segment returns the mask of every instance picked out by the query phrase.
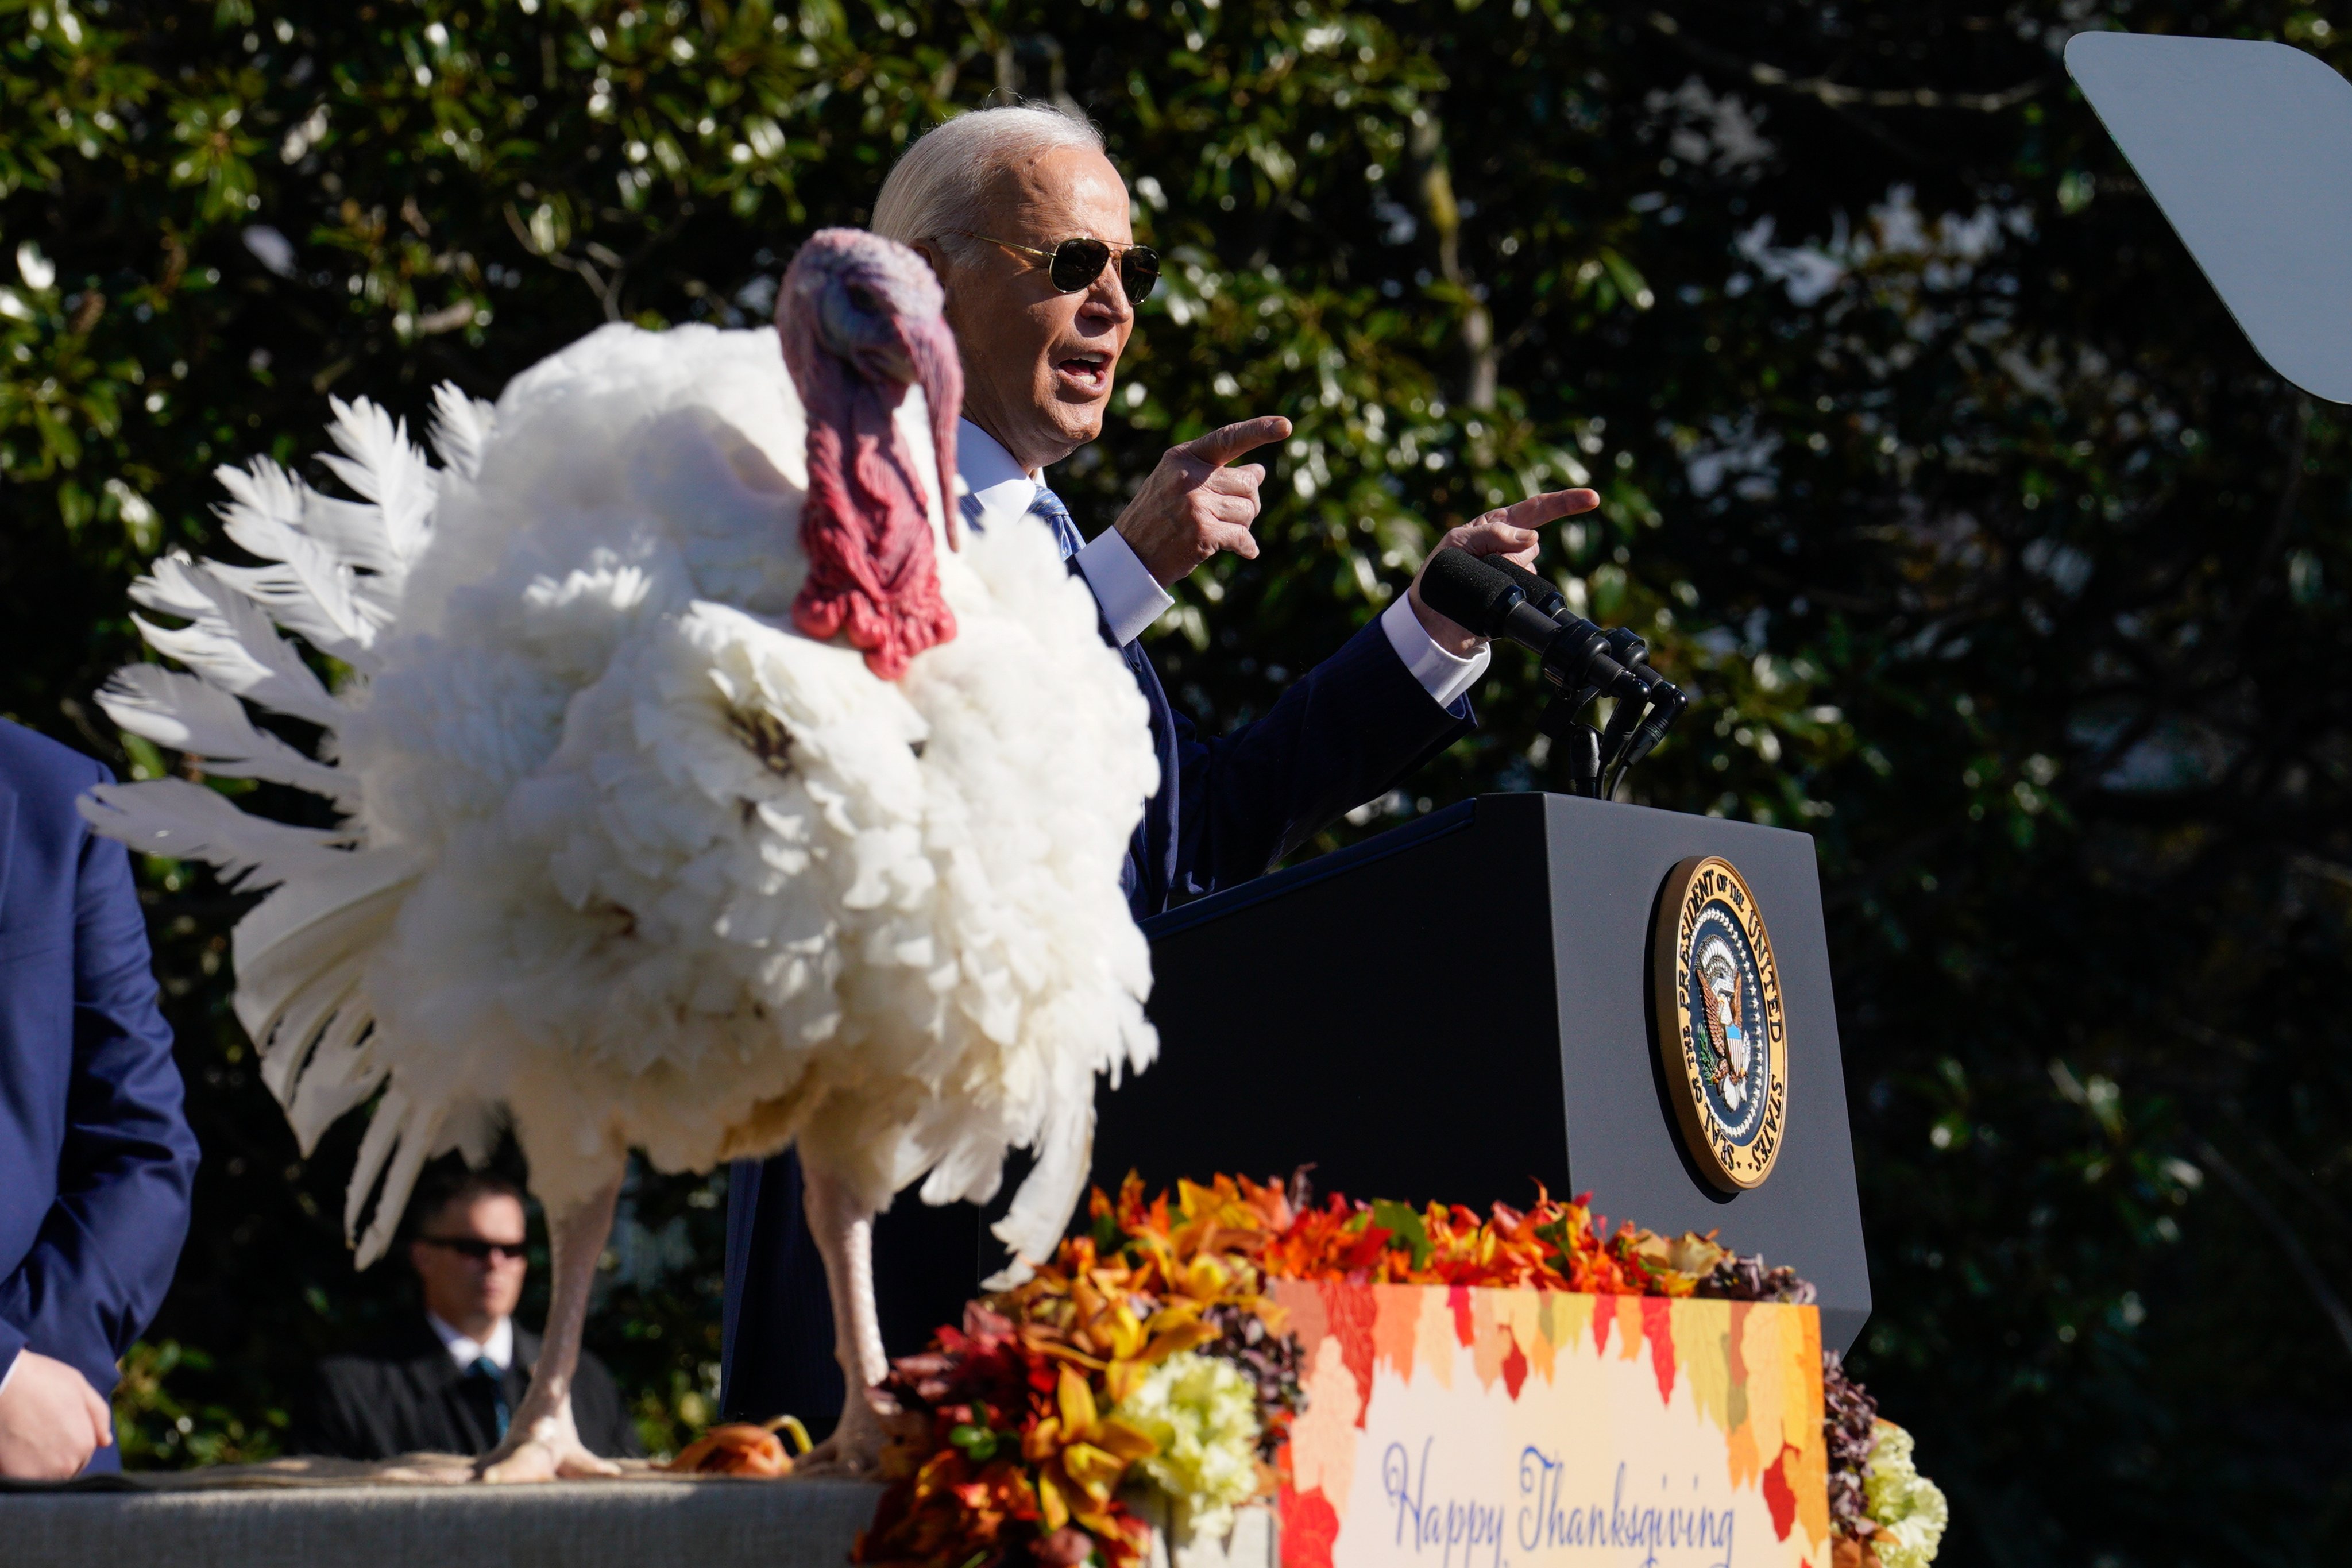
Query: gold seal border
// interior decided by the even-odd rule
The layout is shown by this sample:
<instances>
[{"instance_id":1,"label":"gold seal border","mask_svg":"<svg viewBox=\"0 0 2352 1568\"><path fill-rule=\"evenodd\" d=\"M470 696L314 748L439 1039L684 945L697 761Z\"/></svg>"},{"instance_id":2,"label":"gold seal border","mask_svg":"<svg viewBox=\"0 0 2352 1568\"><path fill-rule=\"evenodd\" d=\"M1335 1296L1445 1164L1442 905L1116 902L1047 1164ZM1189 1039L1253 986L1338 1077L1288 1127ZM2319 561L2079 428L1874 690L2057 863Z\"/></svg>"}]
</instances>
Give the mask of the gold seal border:
<instances>
[{"instance_id":1,"label":"gold seal border","mask_svg":"<svg viewBox=\"0 0 2352 1568\"><path fill-rule=\"evenodd\" d=\"M1735 866L1719 856L1687 857L1669 870L1659 897L1651 958L1656 1038L1668 1093L1684 1142L1702 1174L1720 1190L1734 1194L1759 1186L1770 1175L1783 1144L1787 1102L1786 1023L1777 967L1766 923L1752 889ZM1727 1157L1710 1135L1711 1116L1703 1101L1692 1022L1685 1001L1689 976L1687 923L1696 914L1692 894L1704 870L1719 870L1739 891L1740 925L1756 960L1771 1082L1762 1126L1748 1151L1762 1147L1760 1157L1743 1151Z\"/></svg>"}]
</instances>

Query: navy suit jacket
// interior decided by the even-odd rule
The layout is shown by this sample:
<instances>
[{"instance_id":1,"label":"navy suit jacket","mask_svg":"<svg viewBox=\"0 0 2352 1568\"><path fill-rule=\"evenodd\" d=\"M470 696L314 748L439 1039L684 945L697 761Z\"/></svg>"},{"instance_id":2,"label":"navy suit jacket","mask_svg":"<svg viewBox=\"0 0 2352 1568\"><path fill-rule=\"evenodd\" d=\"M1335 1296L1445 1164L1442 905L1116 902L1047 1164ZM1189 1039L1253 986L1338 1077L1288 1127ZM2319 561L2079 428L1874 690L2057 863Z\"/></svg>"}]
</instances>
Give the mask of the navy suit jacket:
<instances>
[{"instance_id":1,"label":"navy suit jacket","mask_svg":"<svg viewBox=\"0 0 2352 1568\"><path fill-rule=\"evenodd\" d=\"M118 1383L117 1364L162 1303L185 1236L198 1146L183 1116L183 1086L172 1055L173 1037L159 1011L146 930L124 846L95 836L77 813L76 797L111 776L102 765L8 721L0 721L0 1375L26 1348L73 1365L104 1395ZM100 1448L91 1468L119 1468L119 1449Z\"/></svg>"},{"instance_id":2,"label":"navy suit jacket","mask_svg":"<svg viewBox=\"0 0 2352 1568\"><path fill-rule=\"evenodd\" d=\"M1472 727L1467 698L1444 710L1432 700L1374 623L1291 686L1263 718L1225 736L1204 740L1172 705L1139 642L1120 650L1148 700L1162 781L1131 841L1123 881L1139 921L1165 910L1173 896L1204 894L1264 874L1328 822L1393 786ZM721 1405L726 1415L764 1419L780 1413L831 1417L844 1398L821 1264L803 1221L798 1165L790 1152L766 1162L737 1161L730 1172ZM933 1328L956 1319L979 1271L973 1213L964 1205L939 1210L903 1201L877 1225L874 1266L886 1345L894 1357L920 1351Z\"/></svg>"}]
</instances>

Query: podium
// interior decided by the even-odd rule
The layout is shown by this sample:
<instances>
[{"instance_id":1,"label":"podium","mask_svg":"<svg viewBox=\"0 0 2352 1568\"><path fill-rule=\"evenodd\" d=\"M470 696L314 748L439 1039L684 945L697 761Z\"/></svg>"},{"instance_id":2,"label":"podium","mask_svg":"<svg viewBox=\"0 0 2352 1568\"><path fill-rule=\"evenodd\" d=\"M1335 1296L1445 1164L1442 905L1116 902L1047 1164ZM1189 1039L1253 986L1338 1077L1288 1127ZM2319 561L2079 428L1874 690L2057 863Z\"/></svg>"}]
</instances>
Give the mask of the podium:
<instances>
[{"instance_id":1,"label":"podium","mask_svg":"<svg viewBox=\"0 0 2352 1568\"><path fill-rule=\"evenodd\" d=\"M1668 1234L1715 1230L1726 1245L1793 1268L1819 1289L1823 1344L1845 1351L1866 1323L1871 1302L1812 839L1801 833L1577 797L1523 794L1485 796L1150 920L1159 1060L1116 1089L1098 1088L1093 1181L1112 1188L1132 1169L1156 1187L1224 1172L1278 1178L1310 1162L1318 1190L1409 1201L1526 1205L1539 1182L1561 1196L1590 1190L1600 1213ZM1679 867L1715 856L1736 871L1769 941L1780 1088L1769 1173L1744 1187L1699 1164L1659 1039L1660 900ZM908 1194L877 1223L874 1262L885 1345L893 1356L916 1353L1007 1259L987 1226L1007 1207L1026 1165L1013 1159L993 1205L928 1207ZM838 1405L829 1334L801 1316L822 1294L764 1281L741 1310L773 1325L756 1357L730 1368L727 1412L750 1418ZM1709 1023L1668 1018L1669 1044ZM730 1224L751 1222L750 1208L730 1204ZM814 1254L778 1264L813 1271Z\"/></svg>"},{"instance_id":2,"label":"podium","mask_svg":"<svg viewBox=\"0 0 2352 1568\"><path fill-rule=\"evenodd\" d=\"M1133 1168L1154 1185L1219 1172L1282 1175L1310 1161L1318 1190L1412 1201L1528 1204L1538 1181L1559 1195L1590 1190L1599 1212L1664 1233L1717 1230L1724 1244L1793 1268L1820 1289L1823 1344L1844 1351L1867 1321L1871 1300L1813 842L1802 833L1583 798L1526 794L1480 796L1344 850L1187 905L1146 922L1156 974L1150 1010L1161 1036L1153 1068L1099 1097L1094 1178L1109 1186ZM1785 1104L1771 1170L1758 1185L1728 1190L1703 1168L1677 1121L1652 973L1659 900L1671 872L1695 857L1720 857L1742 875L1769 931L1785 1027Z\"/></svg>"}]
</instances>

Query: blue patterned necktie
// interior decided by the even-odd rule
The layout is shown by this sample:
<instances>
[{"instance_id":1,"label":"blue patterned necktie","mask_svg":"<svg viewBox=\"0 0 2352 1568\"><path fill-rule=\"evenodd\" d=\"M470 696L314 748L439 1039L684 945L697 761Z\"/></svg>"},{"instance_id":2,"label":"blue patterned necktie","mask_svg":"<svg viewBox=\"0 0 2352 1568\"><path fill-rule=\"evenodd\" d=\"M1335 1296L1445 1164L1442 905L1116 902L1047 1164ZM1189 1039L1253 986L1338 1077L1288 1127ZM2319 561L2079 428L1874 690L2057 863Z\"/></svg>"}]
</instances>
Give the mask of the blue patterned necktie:
<instances>
[{"instance_id":1,"label":"blue patterned necktie","mask_svg":"<svg viewBox=\"0 0 2352 1568\"><path fill-rule=\"evenodd\" d=\"M509 1430L510 1413L503 1391L503 1373L486 1354L477 1358L467 1370L467 1377L482 1379L489 1388L498 1440L503 1440Z\"/></svg>"},{"instance_id":2,"label":"blue patterned necktie","mask_svg":"<svg viewBox=\"0 0 2352 1568\"><path fill-rule=\"evenodd\" d=\"M1038 486L1030 510L1045 521L1052 529L1063 559L1069 560L1082 546L1083 542L1068 510L1058 496L1041 482Z\"/></svg>"},{"instance_id":3,"label":"blue patterned necktie","mask_svg":"<svg viewBox=\"0 0 2352 1568\"><path fill-rule=\"evenodd\" d=\"M1044 521L1052 531L1063 559L1066 562L1076 553L1084 542L1066 506L1052 490L1040 481L1028 513ZM977 531L983 530L982 509L976 495L968 490L960 500L960 510L969 527Z\"/></svg>"}]
</instances>

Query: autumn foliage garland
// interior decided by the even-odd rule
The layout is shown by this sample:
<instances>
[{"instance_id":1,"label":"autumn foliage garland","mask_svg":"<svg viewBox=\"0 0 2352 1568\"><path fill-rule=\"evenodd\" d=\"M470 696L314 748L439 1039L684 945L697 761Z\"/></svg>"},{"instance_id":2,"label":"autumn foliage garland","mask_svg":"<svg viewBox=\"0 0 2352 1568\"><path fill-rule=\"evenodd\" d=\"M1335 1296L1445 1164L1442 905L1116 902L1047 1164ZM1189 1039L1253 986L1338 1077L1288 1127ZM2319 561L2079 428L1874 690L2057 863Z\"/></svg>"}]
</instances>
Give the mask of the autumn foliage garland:
<instances>
[{"instance_id":1,"label":"autumn foliage garland","mask_svg":"<svg viewBox=\"0 0 2352 1568\"><path fill-rule=\"evenodd\" d=\"M1177 1526L1222 1531L1235 1504L1276 1491L1272 1462L1303 1402L1297 1343L1265 1288L1274 1279L1549 1289L1609 1294L1809 1302L1811 1286L1692 1233L1671 1238L1627 1225L1610 1234L1584 1198L1562 1203L1543 1193L1526 1212L1498 1203L1486 1217L1460 1205L1362 1203L1226 1176L1149 1197L1132 1175L1116 1196L1092 1193L1089 1231L1066 1241L1024 1285L971 1305L961 1327L940 1330L929 1352L898 1361L882 1390L898 1407L884 1471L890 1484L854 1559L881 1568L989 1568L1023 1560L1059 1568L1099 1559L1104 1568L1142 1568L1150 1536L1120 1491L1139 1480L1165 1494ZM1842 1564L1869 1564L1885 1545L1889 1568L1925 1563L1935 1548L1906 1553L1869 1511L1868 1445L1832 1441L1832 1510ZM1860 1415L1868 1400L1831 1361L1832 1407Z\"/></svg>"}]
</instances>

